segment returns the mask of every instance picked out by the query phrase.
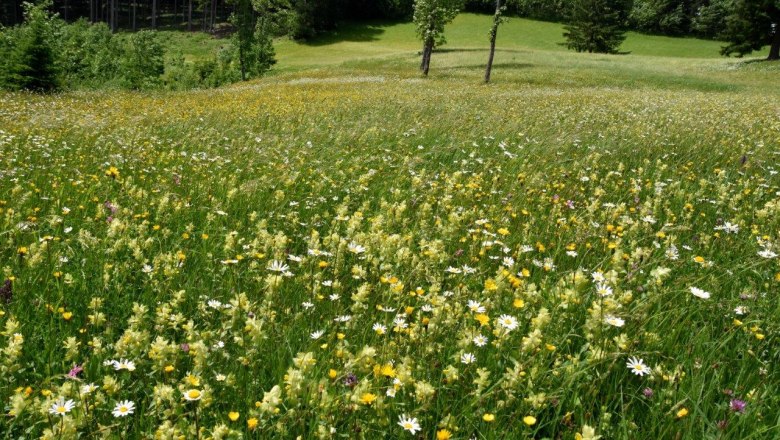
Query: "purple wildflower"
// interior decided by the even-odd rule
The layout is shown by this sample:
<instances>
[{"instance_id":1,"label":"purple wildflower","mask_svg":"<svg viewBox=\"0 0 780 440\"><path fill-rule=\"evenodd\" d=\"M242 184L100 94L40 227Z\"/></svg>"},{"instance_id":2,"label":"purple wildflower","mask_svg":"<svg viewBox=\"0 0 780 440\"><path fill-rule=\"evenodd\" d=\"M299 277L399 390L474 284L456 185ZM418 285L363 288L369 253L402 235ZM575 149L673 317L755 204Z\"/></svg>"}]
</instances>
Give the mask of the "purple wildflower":
<instances>
[{"instance_id":1,"label":"purple wildflower","mask_svg":"<svg viewBox=\"0 0 780 440\"><path fill-rule=\"evenodd\" d=\"M79 365L75 364L74 365L67 375L68 378L75 378L83 371L83 367Z\"/></svg>"},{"instance_id":2,"label":"purple wildflower","mask_svg":"<svg viewBox=\"0 0 780 440\"><path fill-rule=\"evenodd\" d=\"M357 384L358 380L356 375L352 373L349 373L344 380L344 385L349 387L351 388L355 386Z\"/></svg>"},{"instance_id":3,"label":"purple wildflower","mask_svg":"<svg viewBox=\"0 0 780 440\"><path fill-rule=\"evenodd\" d=\"M744 413L747 404L745 401L738 399L732 399L729 406L732 411L740 413Z\"/></svg>"}]
</instances>

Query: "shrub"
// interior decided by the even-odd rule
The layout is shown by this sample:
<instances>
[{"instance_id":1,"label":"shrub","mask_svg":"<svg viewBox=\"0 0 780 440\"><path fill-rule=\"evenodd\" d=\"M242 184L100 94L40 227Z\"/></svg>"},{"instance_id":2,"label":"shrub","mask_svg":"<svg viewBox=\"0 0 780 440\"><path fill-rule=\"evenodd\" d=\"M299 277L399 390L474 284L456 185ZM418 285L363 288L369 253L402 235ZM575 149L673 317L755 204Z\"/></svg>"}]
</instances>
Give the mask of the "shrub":
<instances>
[{"instance_id":1,"label":"shrub","mask_svg":"<svg viewBox=\"0 0 780 440\"><path fill-rule=\"evenodd\" d=\"M127 88L136 89L155 87L160 84L161 80L160 76L164 73L164 48L160 41L156 32L152 31L140 31L127 38L120 64L123 83Z\"/></svg>"}]
</instances>

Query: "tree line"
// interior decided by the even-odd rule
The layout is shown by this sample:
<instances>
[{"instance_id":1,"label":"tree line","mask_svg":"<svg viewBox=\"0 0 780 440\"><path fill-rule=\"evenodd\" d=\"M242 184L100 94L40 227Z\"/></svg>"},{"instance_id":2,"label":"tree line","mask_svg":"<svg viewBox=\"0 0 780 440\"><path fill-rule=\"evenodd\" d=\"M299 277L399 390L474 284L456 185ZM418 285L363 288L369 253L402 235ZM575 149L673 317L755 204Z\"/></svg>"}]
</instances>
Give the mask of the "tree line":
<instances>
[{"instance_id":1,"label":"tree line","mask_svg":"<svg viewBox=\"0 0 780 440\"><path fill-rule=\"evenodd\" d=\"M404 13L407 2L411 2L413 22L422 45L420 71L428 76L434 50L446 42L444 27L470 4L474 7L488 1L493 5L493 17L488 34L489 51L484 80L490 80L498 30L507 12L519 5L541 0L313 0L185 0L173 0L173 9L168 11L165 0L151 0L151 17L142 14L139 21L136 0L87 0L90 5L90 15L69 24L57 10L55 0L39 0L38 4L23 3L23 24L7 28L0 27L0 86L7 89L56 90L66 82L73 84L115 84L130 88L145 88L165 84L172 88L211 87L263 75L275 62L272 38L283 35L301 38L336 25L344 5L364 6L349 13L381 16ZM723 55L744 55L770 45L768 60L780 60L780 0L696 0L701 2L697 20L690 20L691 26L703 20L702 16L717 16L721 27L715 34L728 42L721 50ZM671 4L665 0L570 0L566 7L565 46L579 52L618 53L632 16L637 17L637 3ZM166 69L164 48L153 29L115 36L114 32L120 25L121 3L132 11L131 24L134 29L147 20L152 28L163 25L163 16L172 23L185 16L179 7L186 7L186 27L193 28L192 9L193 2L202 7L201 28L211 29L227 20L231 35L229 47L220 50L212 59L187 64L181 55L173 54ZM674 11L690 11L677 2ZM68 5L79 0L58 0ZM329 4L335 5L332 9L319 9ZM108 16L100 6L108 6ZM720 7L716 13L707 10Z\"/></svg>"},{"instance_id":2,"label":"tree line","mask_svg":"<svg viewBox=\"0 0 780 440\"><path fill-rule=\"evenodd\" d=\"M50 10L69 23L83 18L93 23L104 22L113 30L122 29L132 30L143 29L156 29L161 27L208 31L213 31L218 24L226 22L236 9L241 7L241 2L234 0L52 0ZM346 20L375 19L402 19L411 17L414 0L285 0L277 3L288 12L292 34L297 38L311 37L320 32L334 29L339 22ZM3 0L0 4L0 24L10 26L21 23L24 19L24 0Z\"/></svg>"},{"instance_id":3,"label":"tree line","mask_svg":"<svg viewBox=\"0 0 780 440\"><path fill-rule=\"evenodd\" d=\"M144 28L154 29L160 26L175 26L195 30L213 30L217 23L225 22L236 7L236 2L229 0L53 0L51 9L66 21L74 21L83 17L92 22L106 22L112 30L120 28L134 30ZM626 29L665 35L716 38L727 25L729 11L745 0L620 0L613 2L615 9L622 11L622 24ZM309 37L326 30L333 29L340 21L366 19L403 19L412 17L415 9L415 0L288 0L288 5L294 16L294 33L296 37ZM551 21L566 22L578 6L575 0L506 0L502 5L505 14ZM23 19L23 0L4 0L0 7L0 23L7 26L20 23ZM468 12L494 13L495 0L464 0L461 9ZM762 3L774 3L770 0Z\"/></svg>"}]
</instances>

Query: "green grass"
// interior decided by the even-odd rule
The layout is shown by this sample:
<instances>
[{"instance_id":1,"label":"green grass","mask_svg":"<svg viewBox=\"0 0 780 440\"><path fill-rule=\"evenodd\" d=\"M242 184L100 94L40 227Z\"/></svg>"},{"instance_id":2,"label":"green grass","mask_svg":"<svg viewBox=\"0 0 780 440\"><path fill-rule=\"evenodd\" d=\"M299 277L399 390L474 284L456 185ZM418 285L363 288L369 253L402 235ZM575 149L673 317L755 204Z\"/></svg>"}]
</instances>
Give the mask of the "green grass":
<instances>
[{"instance_id":1,"label":"green grass","mask_svg":"<svg viewBox=\"0 0 780 440\"><path fill-rule=\"evenodd\" d=\"M78 91L51 96L0 93L0 370L1 434L9 438L387 438L432 439L448 430L456 439L575 438L592 430L606 439L670 438L776 439L780 433L779 323L780 182L777 63L738 62L709 55L713 42L665 40L619 57L570 53L540 35L558 35L557 25L513 20L500 32L506 38L539 27L511 46L501 39L493 83L482 85L485 18L466 14L453 23L450 44L434 55L430 78L418 75L417 43L408 24L377 25L307 43L278 42L279 64L268 77L219 89L173 92ZM166 34L193 59L207 55L209 46L223 43L198 35ZM133 415L114 417L111 411L124 399L136 403ZM403 415L416 418L421 430L414 436L397 424ZM48 412L59 398L76 404L64 417ZM626 364L636 356L650 369L637 376ZM186 401L190 389L203 393L197 402ZM66 376L76 363L84 369L74 379ZM110 362L133 361L134 370Z\"/></svg>"},{"instance_id":2,"label":"green grass","mask_svg":"<svg viewBox=\"0 0 780 440\"><path fill-rule=\"evenodd\" d=\"M516 18L512 18L499 29L494 75L494 81L537 86L572 87L608 87L689 89L707 91L751 90L761 93L775 93L775 69L772 63L746 64L739 60L719 56L720 42L687 38L683 39L630 33L621 49L629 53L621 55L599 55L574 53L562 47L562 25ZM282 38L276 42L277 62L270 75L325 76L356 75L388 75L396 77L412 78L417 76L419 44L412 23L363 23L343 25L338 31L326 34L307 42L297 42ZM462 13L446 30L448 43L434 54L431 77L459 78L470 81L478 81L487 57L486 30L489 26L490 16ZM171 48L182 52L188 60L212 56L218 47L228 44L227 40L211 38L201 33L166 32L161 32Z\"/></svg>"},{"instance_id":3,"label":"green grass","mask_svg":"<svg viewBox=\"0 0 780 440\"><path fill-rule=\"evenodd\" d=\"M409 23L378 23L367 25L362 23L343 26L337 31L320 38L309 44L302 44L289 41L280 41L278 45L280 64L292 66L309 66L344 62L355 58L378 57L404 54L419 48L413 25ZM499 30L497 45L500 49L516 51L554 51L565 52L562 24L535 21L519 18L510 18ZM646 35L630 32L621 50L637 56L699 58L719 58L719 49L722 43L707 40L685 39ZM490 26L491 16L472 14L461 14L446 29L448 44L443 48L470 49L485 49L487 45L487 31Z\"/></svg>"}]
</instances>

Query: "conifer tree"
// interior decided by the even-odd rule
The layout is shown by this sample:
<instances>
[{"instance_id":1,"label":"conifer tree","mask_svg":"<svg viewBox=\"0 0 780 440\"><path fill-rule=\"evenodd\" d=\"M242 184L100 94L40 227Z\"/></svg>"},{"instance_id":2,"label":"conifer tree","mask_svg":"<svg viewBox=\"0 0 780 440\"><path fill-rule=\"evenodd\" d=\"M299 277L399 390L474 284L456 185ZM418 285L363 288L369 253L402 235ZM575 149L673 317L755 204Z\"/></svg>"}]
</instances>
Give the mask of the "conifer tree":
<instances>
[{"instance_id":1,"label":"conifer tree","mask_svg":"<svg viewBox=\"0 0 780 440\"><path fill-rule=\"evenodd\" d=\"M726 20L726 28L721 36L730 43L720 50L723 55L735 54L742 56L761 49L765 45L771 46L767 60L780 60L780 0L736 0L733 4L733 8Z\"/></svg>"},{"instance_id":2,"label":"conifer tree","mask_svg":"<svg viewBox=\"0 0 780 440\"><path fill-rule=\"evenodd\" d=\"M56 64L55 54L51 44L51 17L46 10L51 4L48 0L35 5L25 3L25 26L20 30L21 35L11 53L4 81L6 87L18 90L29 90L43 92L55 91L60 86Z\"/></svg>"},{"instance_id":3,"label":"conifer tree","mask_svg":"<svg viewBox=\"0 0 780 440\"><path fill-rule=\"evenodd\" d=\"M620 46L625 38L623 26L627 11L626 2L622 0L573 0L570 11L569 24L565 26L566 46L579 52L600 53L617 53Z\"/></svg>"},{"instance_id":4,"label":"conifer tree","mask_svg":"<svg viewBox=\"0 0 780 440\"><path fill-rule=\"evenodd\" d=\"M271 68L276 62L274 49L272 43L272 36L277 33L282 33L287 25L290 4L285 0L233 0L235 9L230 22L236 27L233 36L233 45L237 52L238 59L242 80L262 74Z\"/></svg>"}]
</instances>

